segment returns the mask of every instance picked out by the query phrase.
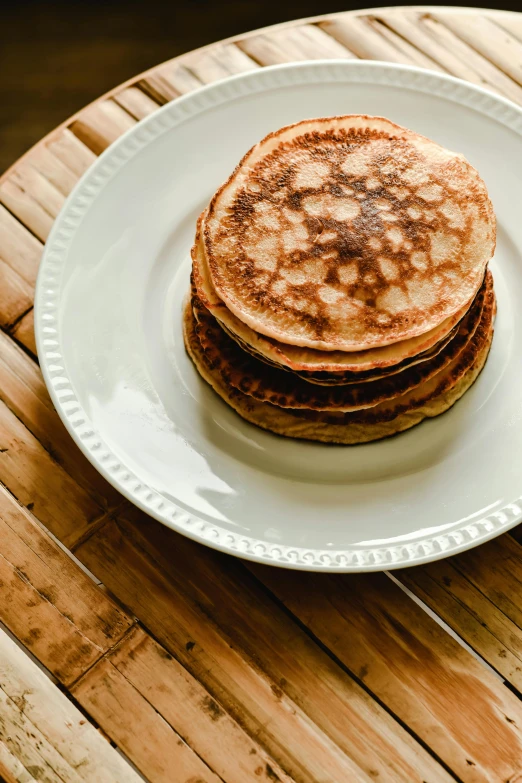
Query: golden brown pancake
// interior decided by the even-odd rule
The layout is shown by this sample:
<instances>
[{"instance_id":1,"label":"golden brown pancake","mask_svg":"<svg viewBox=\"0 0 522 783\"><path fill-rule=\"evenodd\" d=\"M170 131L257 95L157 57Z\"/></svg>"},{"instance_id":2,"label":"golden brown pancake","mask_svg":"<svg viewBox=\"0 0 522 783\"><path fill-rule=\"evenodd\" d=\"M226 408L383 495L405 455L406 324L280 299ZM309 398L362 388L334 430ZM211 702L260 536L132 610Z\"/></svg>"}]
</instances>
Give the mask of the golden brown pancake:
<instances>
[{"instance_id":1,"label":"golden brown pancake","mask_svg":"<svg viewBox=\"0 0 522 783\"><path fill-rule=\"evenodd\" d=\"M393 401L355 413L339 414L296 411L280 408L267 402L260 402L225 384L219 372L211 363L203 351L196 333L196 322L189 298L184 310L184 338L187 351L203 379L215 390L218 395L244 419L262 428L286 437L350 445L381 439L411 428L426 418L439 415L450 408L467 390L477 378L487 359L493 334L492 322L480 326L464 351L449 365L431 380Z\"/></svg>"},{"instance_id":2,"label":"golden brown pancake","mask_svg":"<svg viewBox=\"0 0 522 783\"><path fill-rule=\"evenodd\" d=\"M496 226L492 206L482 179L464 157L383 118L356 115L305 121L272 133L252 149L212 199L202 228L205 251L214 290L230 311L254 331L283 343L326 351L361 351L385 346L422 335L467 306L479 288L495 246Z\"/></svg>"},{"instance_id":3,"label":"golden brown pancake","mask_svg":"<svg viewBox=\"0 0 522 783\"><path fill-rule=\"evenodd\" d=\"M459 326L457 333L444 350L428 361L418 364L392 376L377 380L342 386L323 386L310 383L294 374L266 365L241 349L224 331L216 320L196 297L191 301L197 323L196 332L202 348L209 363L220 375L224 384L234 388L259 401L272 403L282 408L323 411L353 411L375 406L404 394L425 383L455 360L470 342L479 324L491 322L494 303L491 275L488 275L481 294Z\"/></svg>"},{"instance_id":4,"label":"golden brown pancake","mask_svg":"<svg viewBox=\"0 0 522 783\"><path fill-rule=\"evenodd\" d=\"M237 318L218 297L212 285L201 239L201 225L204 216L203 212L198 221L195 244L192 249L192 278L198 297L232 337L243 347L269 363L282 366L292 370L308 373L369 372L377 368L384 370L390 367L397 366L410 359L414 362L423 360L423 353L431 350L437 345L442 346L471 305L471 301L466 303L461 309L430 330L416 337L384 347L355 352L333 351L328 352L286 344L257 333Z\"/></svg>"}]
</instances>

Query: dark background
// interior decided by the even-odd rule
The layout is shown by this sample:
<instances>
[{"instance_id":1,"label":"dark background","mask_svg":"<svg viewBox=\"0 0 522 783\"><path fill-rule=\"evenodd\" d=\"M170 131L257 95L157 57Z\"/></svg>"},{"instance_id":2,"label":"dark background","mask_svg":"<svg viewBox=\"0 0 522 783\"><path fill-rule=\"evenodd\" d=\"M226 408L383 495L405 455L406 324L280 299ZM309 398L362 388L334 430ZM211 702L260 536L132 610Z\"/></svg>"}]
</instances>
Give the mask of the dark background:
<instances>
[{"instance_id":1,"label":"dark background","mask_svg":"<svg viewBox=\"0 0 522 783\"><path fill-rule=\"evenodd\" d=\"M357 8L412 4L382 2L366 3L347 0L259 0L226 0L219 2L212 0L100 0L80 1L11 0L2 11L2 28L0 34L0 173L28 148L69 116L103 93L144 70L179 54L221 39L284 21ZM503 3L490 7L516 10L522 7L520 2L516 6Z\"/></svg>"}]
</instances>

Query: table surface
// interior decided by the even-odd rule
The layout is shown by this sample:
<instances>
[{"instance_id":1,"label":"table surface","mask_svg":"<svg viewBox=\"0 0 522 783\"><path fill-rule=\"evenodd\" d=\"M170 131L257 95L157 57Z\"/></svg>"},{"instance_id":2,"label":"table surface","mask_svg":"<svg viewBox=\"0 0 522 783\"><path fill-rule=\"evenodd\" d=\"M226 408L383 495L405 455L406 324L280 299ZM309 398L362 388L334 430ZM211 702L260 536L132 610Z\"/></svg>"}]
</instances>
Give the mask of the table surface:
<instances>
[{"instance_id":1,"label":"table surface","mask_svg":"<svg viewBox=\"0 0 522 783\"><path fill-rule=\"evenodd\" d=\"M522 551L517 531L449 560L385 575L320 575L292 572L242 562L186 540L133 508L97 474L71 441L50 402L36 361L32 310L35 279L44 242L67 194L99 153L137 121L182 94L232 74L286 61L319 58L363 58L415 64L462 77L522 103L522 15L474 10L411 7L340 14L267 29L187 54L149 71L84 109L28 152L0 181L0 483L0 723L0 781L131 783L144 779L160 783L349 783L363 781L434 783L455 781L512 783L522 780Z\"/></svg>"}]
</instances>

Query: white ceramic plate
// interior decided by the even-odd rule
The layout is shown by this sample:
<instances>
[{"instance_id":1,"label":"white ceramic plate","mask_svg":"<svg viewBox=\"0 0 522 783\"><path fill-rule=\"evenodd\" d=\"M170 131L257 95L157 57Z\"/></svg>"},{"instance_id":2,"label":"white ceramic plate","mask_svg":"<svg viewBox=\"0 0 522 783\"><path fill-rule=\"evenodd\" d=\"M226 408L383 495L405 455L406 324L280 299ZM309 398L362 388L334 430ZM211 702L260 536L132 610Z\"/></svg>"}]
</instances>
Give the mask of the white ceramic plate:
<instances>
[{"instance_id":1,"label":"white ceramic plate","mask_svg":"<svg viewBox=\"0 0 522 783\"><path fill-rule=\"evenodd\" d=\"M341 571L379 570L425 562L468 548L511 528L522 515L522 307L522 222L520 211L522 140L522 111L512 103L460 80L415 68L381 63L329 61L265 68L212 85L169 104L125 134L88 171L69 198L53 228L41 266L36 298L36 330L40 363L54 403L74 439L100 472L134 503L175 530L210 546L251 559L293 568ZM198 214L247 149L268 132L303 118L346 113L380 114L465 154L486 180L498 217L498 249L492 266L499 306L494 344L487 366L475 385L451 411L404 434L379 443L354 447L328 446L281 439L244 422L204 384L185 354L181 334L181 303L188 286L190 247Z\"/></svg>"}]
</instances>

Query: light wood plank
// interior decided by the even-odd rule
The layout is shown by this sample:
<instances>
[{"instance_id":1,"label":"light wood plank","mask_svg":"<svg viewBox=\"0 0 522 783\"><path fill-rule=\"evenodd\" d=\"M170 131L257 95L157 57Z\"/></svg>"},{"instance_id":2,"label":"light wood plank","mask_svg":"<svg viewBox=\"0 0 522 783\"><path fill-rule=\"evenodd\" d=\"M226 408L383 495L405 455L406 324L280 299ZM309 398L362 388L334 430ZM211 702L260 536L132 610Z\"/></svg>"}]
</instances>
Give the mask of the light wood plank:
<instances>
[{"instance_id":1,"label":"light wood plank","mask_svg":"<svg viewBox=\"0 0 522 783\"><path fill-rule=\"evenodd\" d=\"M36 169L32 167L27 159L16 166L5 183L12 183L29 196L51 217L52 221L55 220L63 205L66 197L50 182L41 174ZM32 226L28 226L31 230Z\"/></svg>"},{"instance_id":2,"label":"light wood plank","mask_svg":"<svg viewBox=\"0 0 522 783\"><path fill-rule=\"evenodd\" d=\"M90 463L73 441L59 417L52 403L38 366L6 335L0 333L0 376L2 380L0 387L0 399L14 412L17 417L40 442L62 468L105 509L114 508L121 504L123 498L100 474Z\"/></svg>"},{"instance_id":3,"label":"light wood plank","mask_svg":"<svg viewBox=\"0 0 522 783\"><path fill-rule=\"evenodd\" d=\"M135 120L113 100L107 99L93 104L85 109L78 119L74 120L69 127L72 133L96 155L100 154L113 142L125 132L136 124Z\"/></svg>"},{"instance_id":4,"label":"light wood plank","mask_svg":"<svg viewBox=\"0 0 522 783\"><path fill-rule=\"evenodd\" d=\"M57 679L66 684L73 682L96 660L120 639L134 621L125 614L40 527L4 488L0 486L0 619Z\"/></svg>"},{"instance_id":5,"label":"light wood plank","mask_svg":"<svg viewBox=\"0 0 522 783\"><path fill-rule=\"evenodd\" d=\"M166 64L139 80L138 86L154 100L160 104L166 103L183 94L190 92L203 86L202 82L182 64L174 62Z\"/></svg>"},{"instance_id":6,"label":"light wood plank","mask_svg":"<svg viewBox=\"0 0 522 783\"><path fill-rule=\"evenodd\" d=\"M311 25L303 25L266 32L257 36L250 36L237 42L237 46L259 64L264 66L302 60L336 58L353 58L354 56L347 48L318 27Z\"/></svg>"},{"instance_id":7,"label":"light wood plank","mask_svg":"<svg viewBox=\"0 0 522 783\"><path fill-rule=\"evenodd\" d=\"M20 343L36 358L37 352L34 329L34 311L32 307L15 325L11 331L11 333L16 339Z\"/></svg>"},{"instance_id":8,"label":"light wood plank","mask_svg":"<svg viewBox=\"0 0 522 783\"><path fill-rule=\"evenodd\" d=\"M110 745L67 698L4 632L0 632L0 739L11 753L41 781L72 783L138 783L139 777L129 765Z\"/></svg>"},{"instance_id":9,"label":"light wood plank","mask_svg":"<svg viewBox=\"0 0 522 783\"><path fill-rule=\"evenodd\" d=\"M3 180L0 184L0 203L4 204L12 214L40 240L45 242L50 232L54 219L35 199L16 182L14 175Z\"/></svg>"},{"instance_id":10,"label":"light wood plank","mask_svg":"<svg viewBox=\"0 0 522 783\"><path fill-rule=\"evenodd\" d=\"M367 17L336 17L330 21L321 22L320 26L324 31L337 40L357 56L363 59L374 59L400 63L414 64L424 67L440 70L439 66L415 48L378 22Z\"/></svg>"},{"instance_id":11,"label":"light wood plank","mask_svg":"<svg viewBox=\"0 0 522 783\"><path fill-rule=\"evenodd\" d=\"M99 662L73 688L74 697L96 718L107 734L117 741L147 778L160 781L171 781L172 769L178 769L184 765L183 776L202 776L203 780L223 780L227 783L250 781L291 783L291 779L275 763L230 717L218 703L168 653L141 630L136 629L109 658ZM129 713L129 720L122 720L122 710Z\"/></svg>"},{"instance_id":12,"label":"light wood plank","mask_svg":"<svg viewBox=\"0 0 522 783\"><path fill-rule=\"evenodd\" d=\"M475 585L458 568L453 558L420 568L409 569L399 574L400 581L433 610L467 643L518 690L522 692L522 630L495 605L495 592L492 600L481 589L490 590L489 579L479 581L479 586ZM496 554L487 544L482 547L484 559L491 563L495 561L489 558ZM505 586L514 585L519 595L521 583L514 577L505 581ZM522 569L518 560L518 571ZM503 548L505 554L509 545Z\"/></svg>"},{"instance_id":13,"label":"light wood plank","mask_svg":"<svg viewBox=\"0 0 522 783\"><path fill-rule=\"evenodd\" d=\"M222 783L218 777L194 752L154 708L139 693L125 677L107 661L103 660L84 677L72 690L73 695L104 729L108 736L118 744L147 779L156 783L172 783L174 774L178 781L197 781L201 783Z\"/></svg>"},{"instance_id":14,"label":"light wood plank","mask_svg":"<svg viewBox=\"0 0 522 783\"><path fill-rule=\"evenodd\" d=\"M384 11L376 13L375 18L384 24L439 64L443 69L456 76L475 83L483 82L476 74L466 60L462 61L455 54L453 48L442 45L428 33L420 23L417 15L413 13L396 14Z\"/></svg>"},{"instance_id":15,"label":"light wood plank","mask_svg":"<svg viewBox=\"0 0 522 783\"><path fill-rule=\"evenodd\" d=\"M36 281L37 273L43 249L43 245L10 213L0 205L0 257L6 263L20 276L33 287Z\"/></svg>"},{"instance_id":16,"label":"light wood plank","mask_svg":"<svg viewBox=\"0 0 522 783\"><path fill-rule=\"evenodd\" d=\"M108 660L146 699L211 769L228 783L242 783L249 780L258 780L262 783L272 783L276 779L284 783L290 783L291 779L260 746L253 740L186 670L162 647L142 630L136 627L111 653Z\"/></svg>"},{"instance_id":17,"label":"light wood plank","mask_svg":"<svg viewBox=\"0 0 522 783\"><path fill-rule=\"evenodd\" d=\"M91 524L102 515L103 509L53 460L40 443L8 408L4 403L0 401L0 481L27 507L67 546L71 546L89 532Z\"/></svg>"},{"instance_id":18,"label":"light wood plank","mask_svg":"<svg viewBox=\"0 0 522 783\"><path fill-rule=\"evenodd\" d=\"M522 42L522 16L520 12L516 13L492 13L486 14L490 20Z\"/></svg>"},{"instance_id":19,"label":"light wood plank","mask_svg":"<svg viewBox=\"0 0 522 783\"><path fill-rule=\"evenodd\" d=\"M27 162L28 166L36 171L43 177L57 190L64 196L69 195L78 180L78 178L59 158L55 157L48 147L42 144L36 146L32 154L28 157Z\"/></svg>"},{"instance_id":20,"label":"light wood plank","mask_svg":"<svg viewBox=\"0 0 522 783\"><path fill-rule=\"evenodd\" d=\"M0 741L0 779L5 783L32 783L36 780L16 756L13 755L2 741Z\"/></svg>"},{"instance_id":21,"label":"light wood plank","mask_svg":"<svg viewBox=\"0 0 522 783\"><path fill-rule=\"evenodd\" d=\"M491 673L383 574L360 576L301 574L252 565L251 569L305 625L407 725L464 781L510 780L522 773L522 706L517 698Z\"/></svg>"},{"instance_id":22,"label":"light wood plank","mask_svg":"<svg viewBox=\"0 0 522 783\"><path fill-rule=\"evenodd\" d=\"M56 133L50 140L46 142L48 148L54 156L60 160L78 178L83 175L96 159L96 155L84 144L68 129L65 128Z\"/></svg>"},{"instance_id":23,"label":"light wood plank","mask_svg":"<svg viewBox=\"0 0 522 783\"><path fill-rule=\"evenodd\" d=\"M477 14L450 14L434 13L435 18L450 29L459 37L512 78L517 84L522 84L522 43L485 16Z\"/></svg>"},{"instance_id":24,"label":"light wood plank","mask_svg":"<svg viewBox=\"0 0 522 783\"><path fill-rule=\"evenodd\" d=\"M213 47L184 55L180 59L181 63L202 83L207 84L229 76L250 71L260 66L234 44L220 44Z\"/></svg>"},{"instance_id":25,"label":"light wood plank","mask_svg":"<svg viewBox=\"0 0 522 783\"><path fill-rule=\"evenodd\" d=\"M502 94L518 103L522 103L522 88L469 45L463 41L448 28L430 14L421 13L413 16L408 15L422 31L426 35L430 37L442 51L451 53L461 64L459 70L452 71L455 75L486 87Z\"/></svg>"},{"instance_id":26,"label":"light wood plank","mask_svg":"<svg viewBox=\"0 0 522 783\"><path fill-rule=\"evenodd\" d=\"M104 527L78 549L76 555L124 602L139 616L153 633L249 733L259 741L285 770L298 781L374 779L376 771L385 781L423 781L420 770L428 772L432 781L450 781L445 771L350 678L345 675L270 599L239 563L180 538L138 512L129 512L128 517L136 522L119 520ZM345 766L351 759L352 772Z\"/></svg>"},{"instance_id":27,"label":"light wood plank","mask_svg":"<svg viewBox=\"0 0 522 783\"><path fill-rule=\"evenodd\" d=\"M159 108L161 104L154 100L137 86L130 86L117 93L114 97L115 102L127 111L133 117L138 121L148 116L153 113Z\"/></svg>"},{"instance_id":28,"label":"light wood plank","mask_svg":"<svg viewBox=\"0 0 522 783\"><path fill-rule=\"evenodd\" d=\"M4 328L8 328L13 324L32 306L33 298L33 291L31 286L10 266L9 267L0 256L0 325Z\"/></svg>"}]
</instances>

